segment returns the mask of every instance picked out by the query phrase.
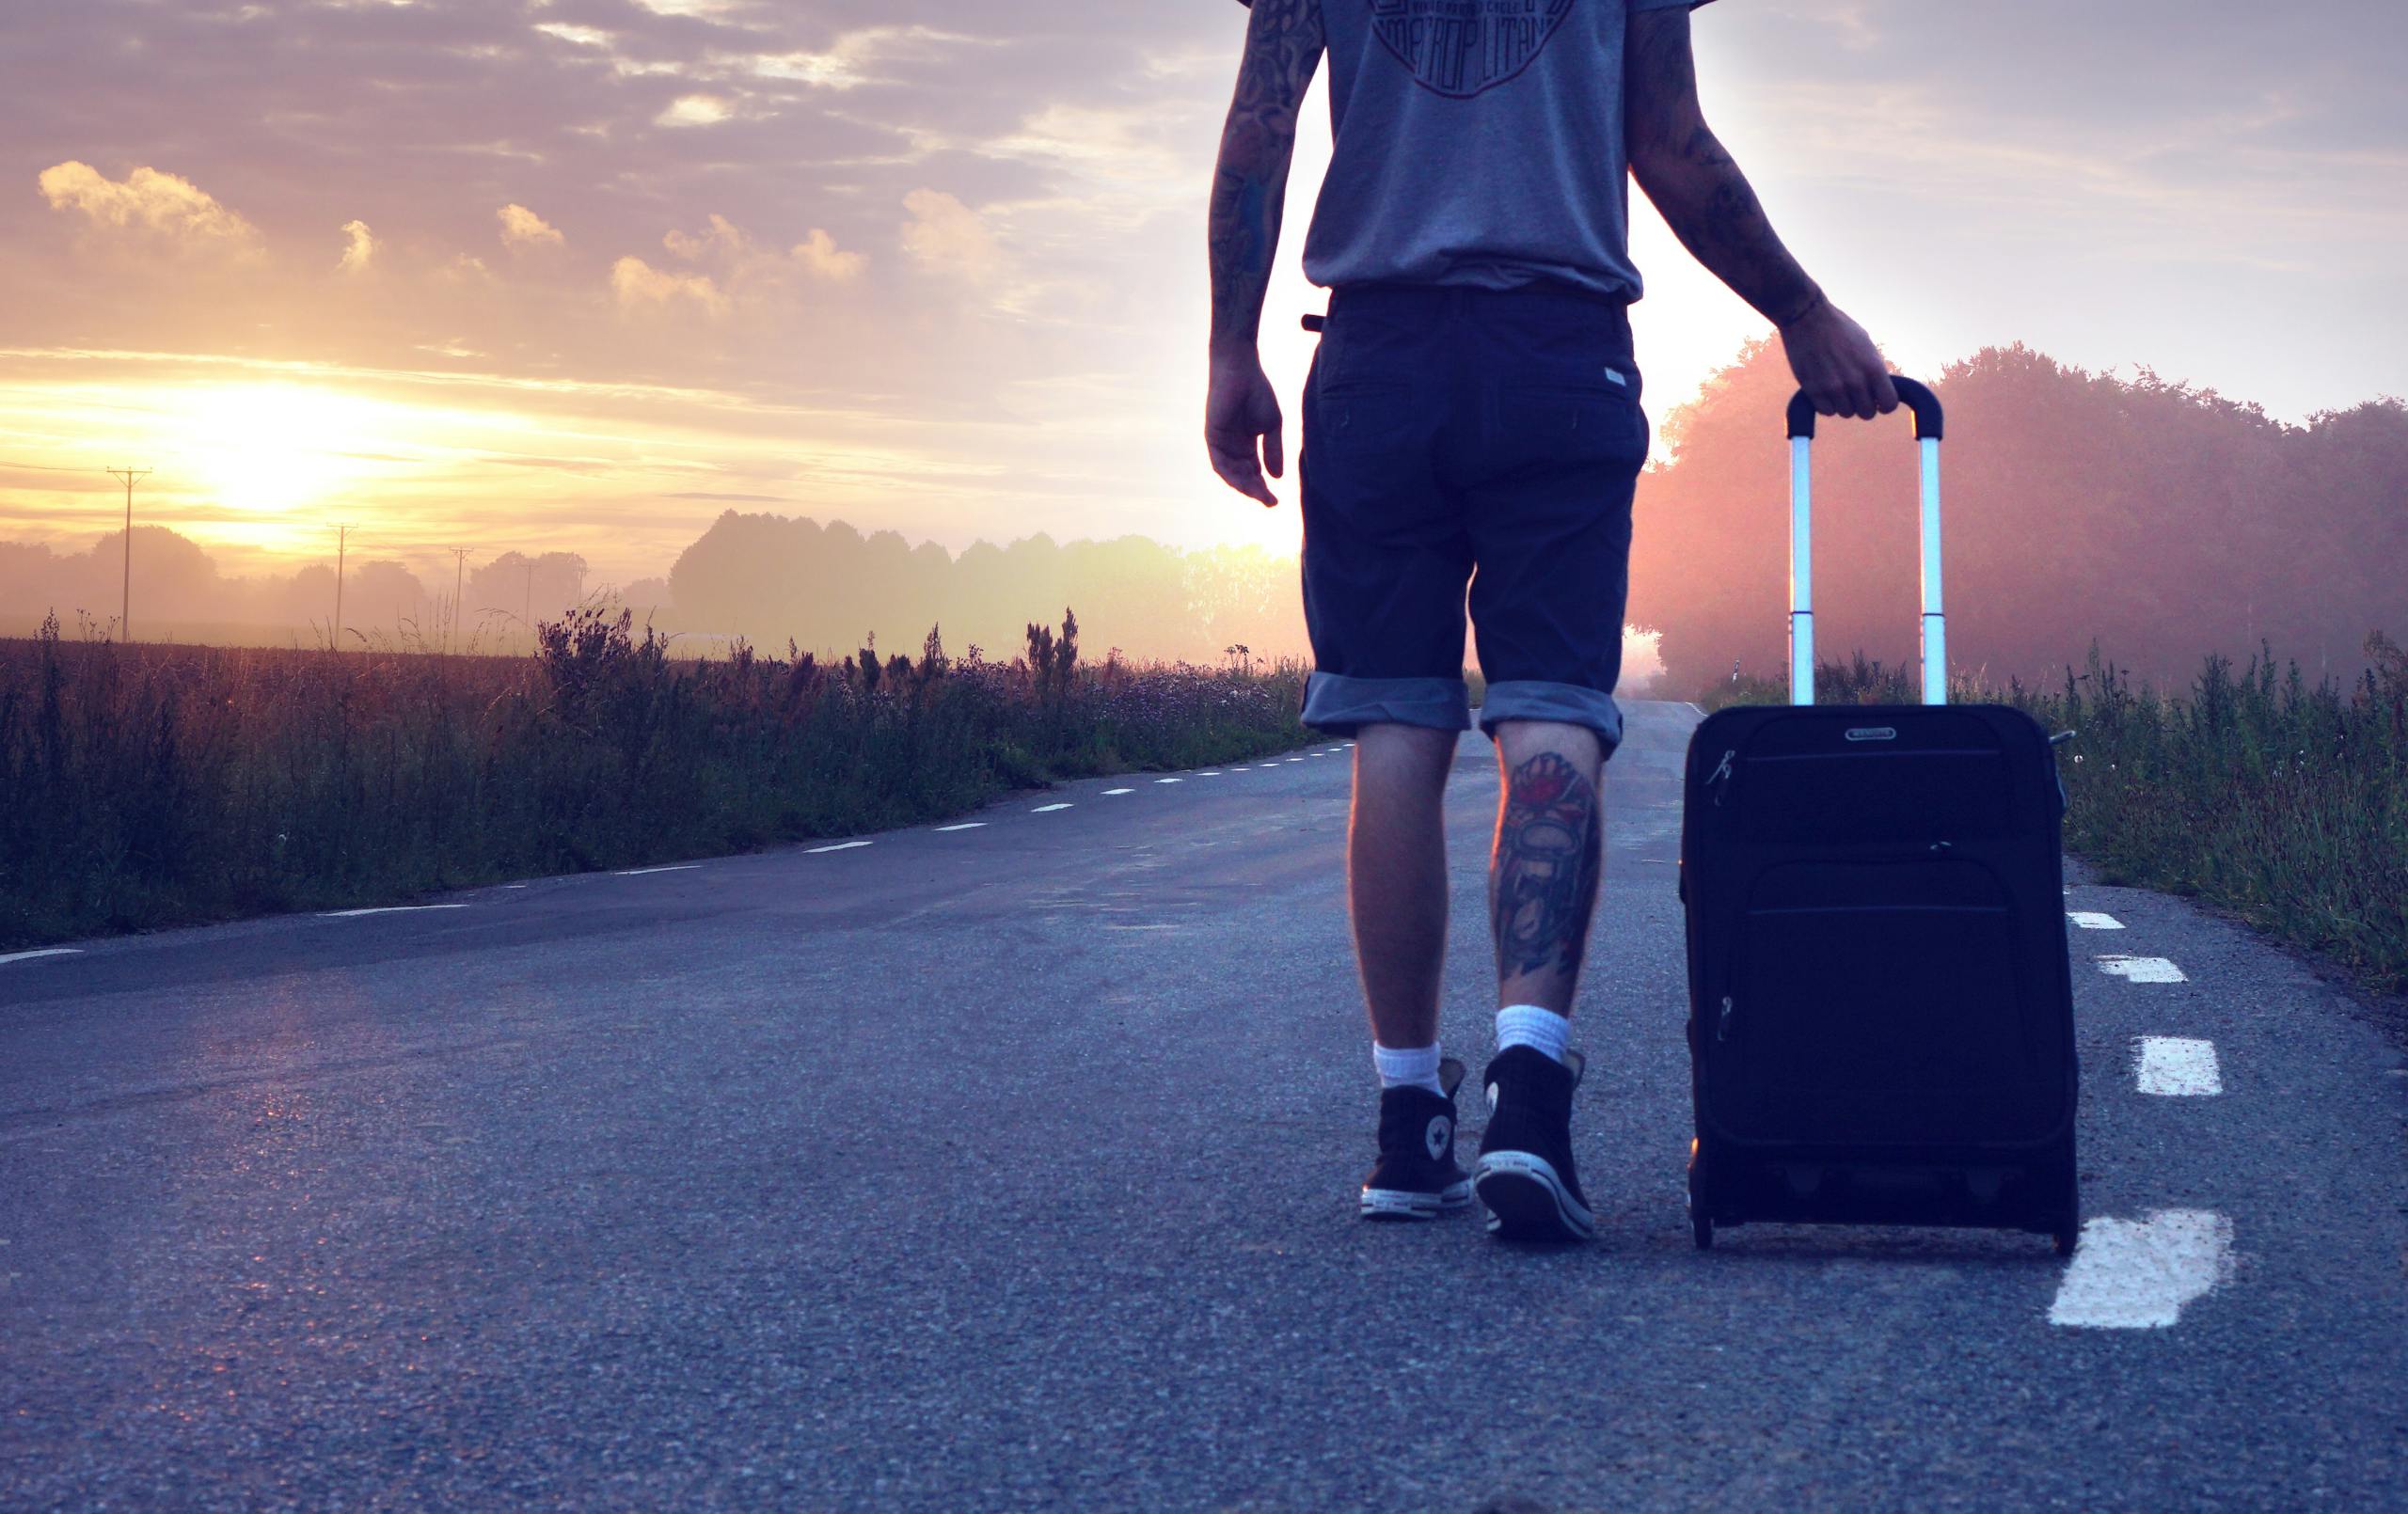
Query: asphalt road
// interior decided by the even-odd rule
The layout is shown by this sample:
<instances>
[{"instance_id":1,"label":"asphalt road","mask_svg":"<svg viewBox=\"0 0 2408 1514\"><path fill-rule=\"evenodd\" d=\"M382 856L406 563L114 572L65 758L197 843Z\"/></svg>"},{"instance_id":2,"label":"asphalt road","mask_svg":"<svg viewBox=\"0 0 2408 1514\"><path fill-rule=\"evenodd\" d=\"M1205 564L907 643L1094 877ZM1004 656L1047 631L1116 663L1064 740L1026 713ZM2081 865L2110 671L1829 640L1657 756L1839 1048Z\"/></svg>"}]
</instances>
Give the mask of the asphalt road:
<instances>
[{"instance_id":1,"label":"asphalt road","mask_svg":"<svg viewBox=\"0 0 2408 1514\"><path fill-rule=\"evenodd\" d=\"M2070 1266L2039 1237L1748 1226L1693 1252L1679 1196L1688 1115L1674 860L1684 705L1640 705L1611 777L1609 879L1576 1036L1591 1056L1575 1136L1601 1238L1568 1253L1503 1248L1468 1213L1426 1225L1368 1226L1354 1215L1376 1100L1341 913L1345 750L1217 773L1086 782L840 851L785 850L671 871L552 879L458 895L428 912L291 918L88 944L78 954L0 961L0 1507L48 1508L573 1507L1469 1509L1513 1495L1545 1508L2408 1507L2408 1070L2349 1002L2287 956L2162 896L2079 885L2067 904L2121 927L2076 930L2088 1233ZM1477 1068L1490 1048L1481 874L1493 760L1467 737L1450 798L1456 906L1446 1034Z\"/></svg>"}]
</instances>

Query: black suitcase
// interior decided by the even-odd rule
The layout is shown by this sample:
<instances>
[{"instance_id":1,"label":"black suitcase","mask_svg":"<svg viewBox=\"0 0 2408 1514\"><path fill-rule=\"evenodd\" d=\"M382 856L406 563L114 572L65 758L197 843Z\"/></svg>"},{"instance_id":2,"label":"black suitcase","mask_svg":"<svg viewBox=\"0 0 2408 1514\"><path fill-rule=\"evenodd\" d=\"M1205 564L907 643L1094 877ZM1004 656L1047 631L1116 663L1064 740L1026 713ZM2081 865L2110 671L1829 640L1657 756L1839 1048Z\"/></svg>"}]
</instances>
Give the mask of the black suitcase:
<instances>
[{"instance_id":1,"label":"black suitcase","mask_svg":"<svg viewBox=\"0 0 2408 1514\"><path fill-rule=\"evenodd\" d=\"M1716 1228L1755 1221L1903 1223L2013 1228L2047 1234L2069 1255L2080 1228L2074 1134L2078 1082L2060 847L2064 797L2051 741L2030 716L2001 705L1945 705L1945 646L1940 591L1938 464L1941 409L1924 386L1900 379L1924 456L1924 704L1813 707L1809 452L1815 417L1801 394L1792 404L1792 705L1728 707L1701 723L1687 751L1680 889L1687 917L1695 1132L1688 1175L1695 1244L1709 1247Z\"/></svg>"}]
</instances>

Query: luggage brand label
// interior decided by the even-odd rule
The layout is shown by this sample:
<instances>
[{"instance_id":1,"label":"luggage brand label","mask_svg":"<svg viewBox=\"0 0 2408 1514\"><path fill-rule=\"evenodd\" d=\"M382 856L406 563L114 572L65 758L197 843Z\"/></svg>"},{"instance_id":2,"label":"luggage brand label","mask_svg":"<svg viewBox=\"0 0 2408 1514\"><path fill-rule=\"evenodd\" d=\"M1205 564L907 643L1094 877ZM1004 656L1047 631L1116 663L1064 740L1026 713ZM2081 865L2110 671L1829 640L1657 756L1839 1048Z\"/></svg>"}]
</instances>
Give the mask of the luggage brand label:
<instances>
[{"instance_id":1,"label":"luggage brand label","mask_svg":"<svg viewBox=\"0 0 2408 1514\"><path fill-rule=\"evenodd\" d=\"M1845 739L1853 742L1894 740L1897 733L1893 727L1862 727L1847 729Z\"/></svg>"}]
</instances>

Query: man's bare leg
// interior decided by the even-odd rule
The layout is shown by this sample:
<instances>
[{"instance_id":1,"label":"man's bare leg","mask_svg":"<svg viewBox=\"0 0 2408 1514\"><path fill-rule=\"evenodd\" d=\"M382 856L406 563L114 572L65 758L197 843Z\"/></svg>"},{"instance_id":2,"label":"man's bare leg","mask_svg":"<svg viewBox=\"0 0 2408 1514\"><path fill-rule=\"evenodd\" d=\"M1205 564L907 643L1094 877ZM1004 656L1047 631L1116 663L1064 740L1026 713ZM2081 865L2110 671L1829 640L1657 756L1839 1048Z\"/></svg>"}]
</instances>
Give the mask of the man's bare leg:
<instances>
[{"instance_id":1,"label":"man's bare leg","mask_svg":"<svg viewBox=\"0 0 2408 1514\"><path fill-rule=\"evenodd\" d=\"M1496 733L1502 782L1490 879L1491 913L1497 945L1499 1007L1536 1006L1569 1017L1602 875L1601 747L1595 732L1578 725L1517 720L1499 723Z\"/></svg>"},{"instance_id":2,"label":"man's bare leg","mask_svg":"<svg viewBox=\"0 0 2408 1514\"><path fill-rule=\"evenodd\" d=\"M1442 798L1459 733L1390 723L1368 726L1358 732L1349 848L1350 906L1359 965L1374 1038L1373 1058L1381 1081L1379 1160L1362 1185L1360 1211L1369 1220L1426 1220L1470 1204L1472 1183L1454 1159L1455 1087L1463 1074L1462 1063L1441 1060L1438 1039L1439 998L1448 907Z\"/></svg>"},{"instance_id":3,"label":"man's bare leg","mask_svg":"<svg viewBox=\"0 0 2408 1514\"><path fill-rule=\"evenodd\" d=\"M1448 915L1448 892L1442 812L1444 788L1460 733L1396 723L1364 726L1356 736L1354 803L1350 825L1348 860L1350 910L1364 990L1375 1043L1396 1049L1430 1047L1437 1040L1441 969Z\"/></svg>"},{"instance_id":4,"label":"man's bare leg","mask_svg":"<svg viewBox=\"0 0 2408 1514\"><path fill-rule=\"evenodd\" d=\"M1570 1105L1582 1064L1567 1048L1568 1023L1602 873L1601 743L1594 732L1581 726L1538 721L1505 721L1496 729L1503 785L1490 877L1491 913L1497 949L1499 1003L1497 1056L1483 1078L1492 1108L1474 1177L1491 1231L1510 1240L1585 1241L1593 1232L1593 1221L1578 1186L1569 1138Z\"/></svg>"}]
</instances>

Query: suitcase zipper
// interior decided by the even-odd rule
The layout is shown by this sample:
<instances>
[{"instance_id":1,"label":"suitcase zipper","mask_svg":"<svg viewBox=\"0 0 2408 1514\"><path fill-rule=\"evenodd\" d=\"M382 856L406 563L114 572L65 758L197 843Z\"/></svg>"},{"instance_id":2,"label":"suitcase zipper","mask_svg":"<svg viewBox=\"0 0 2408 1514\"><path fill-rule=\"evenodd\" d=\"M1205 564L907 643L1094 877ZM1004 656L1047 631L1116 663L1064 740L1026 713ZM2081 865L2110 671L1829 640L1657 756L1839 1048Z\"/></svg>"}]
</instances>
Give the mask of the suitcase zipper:
<instances>
[{"instance_id":1,"label":"suitcase zipper","mask_svg":"<svg viewBox=\"0 0 2408 1514\"><path fill-rule=\"evenodd\" d=\"M1714 802L1718 808L1722 805L1727 795L1727 785L1733 777L1733 763L1735 756L1735 749L1731 749L1723 754L1719 766L1707 781L1706 786L1715 792Z\"/></svg>"},{"instance_id":2,"label":"suitcase zipper","mask_svg":"<svg viewBox=\"0 0 2408 1514\"><path fill-rule=\"evenodd\" d=\"M1726 995L1721 998L1716 1031L1716 1041L1720 1042L1726 1041L1734 1012L1734 1001L1732 996Z\"/></svg>"}]
</instances>

